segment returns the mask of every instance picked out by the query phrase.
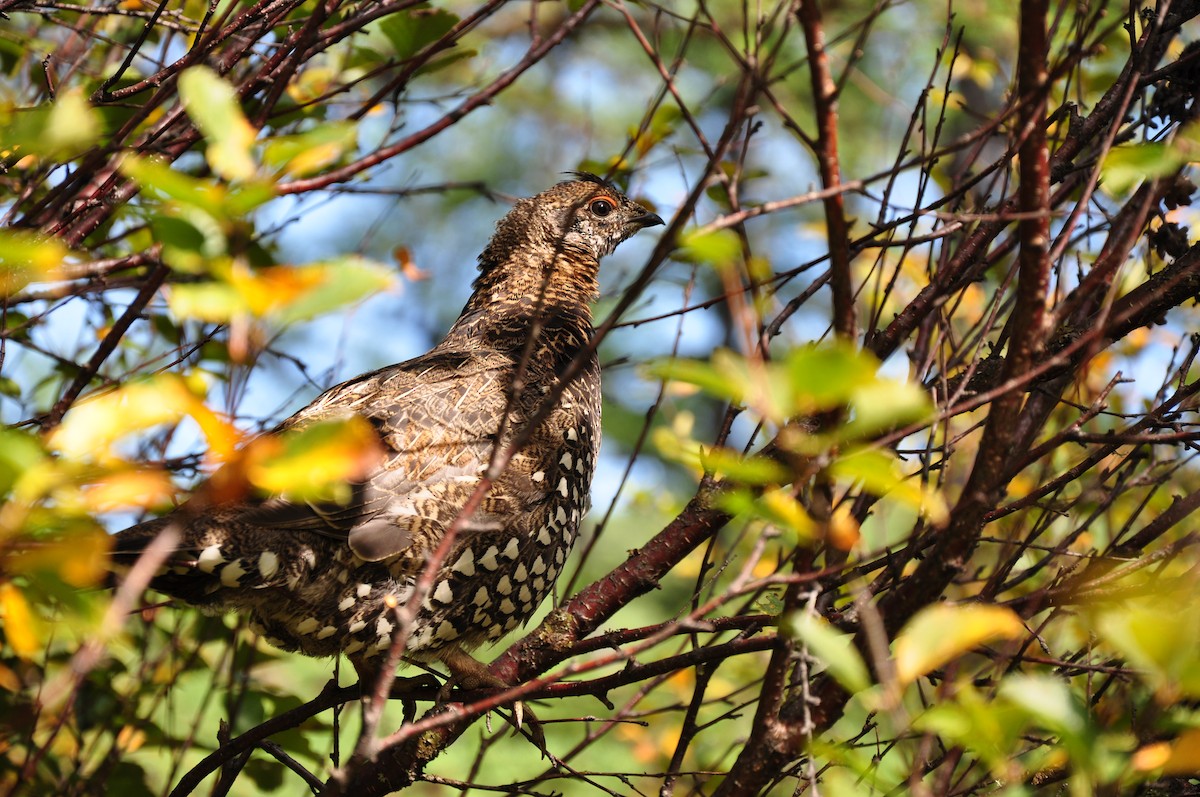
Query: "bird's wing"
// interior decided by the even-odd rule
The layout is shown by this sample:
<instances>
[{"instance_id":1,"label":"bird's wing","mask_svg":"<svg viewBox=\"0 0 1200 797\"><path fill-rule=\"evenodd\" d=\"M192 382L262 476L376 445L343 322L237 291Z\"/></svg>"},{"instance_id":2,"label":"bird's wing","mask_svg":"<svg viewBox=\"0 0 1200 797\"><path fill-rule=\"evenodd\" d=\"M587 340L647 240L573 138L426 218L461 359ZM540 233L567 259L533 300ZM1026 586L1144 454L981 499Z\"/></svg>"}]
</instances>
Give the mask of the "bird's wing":
<instances>
[{"instance_id":1,"label":"bird's wing","mask_svg":"<svg viewBox=\"0 0 1200 797\"><path fill-rule=\"evenodd\" d=\"M496 445L498 419L503 417L512 361L495 354L436 350L417 359L368 374L330 389L280 427L291 428L324 418L360 414L374 424L386 451L384 463L364 481L352 485L352 499L344 504L311 504L275 498L245 510L245 520L261 527L307 531L346 538L351 548L364 559L375 561L406 553L417 558L435 544L475 489ZM463 531L486 530L510 511L502 498L488 496Z\"/></svg>"}]
</instances>

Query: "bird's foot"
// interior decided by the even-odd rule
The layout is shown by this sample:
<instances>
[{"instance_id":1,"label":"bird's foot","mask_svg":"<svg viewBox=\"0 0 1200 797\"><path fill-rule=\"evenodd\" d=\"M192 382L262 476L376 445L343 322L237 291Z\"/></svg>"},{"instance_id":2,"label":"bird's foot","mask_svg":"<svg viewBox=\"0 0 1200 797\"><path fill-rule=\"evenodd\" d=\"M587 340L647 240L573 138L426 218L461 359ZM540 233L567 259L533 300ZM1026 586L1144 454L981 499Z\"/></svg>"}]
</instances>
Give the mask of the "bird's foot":
<instances>
[{"instance_id":1,"label":"bird's foot","mask_svg":"<svg viewBox=\"0 0 1200 797\"><path fill-rule=\"evenodd\" d=\"M465 689L490 689L505 690L513 686L491 673L485 665L460 649L455 648L442 653L441 658L450 671L451 676L443 686L439 698L439 702L444 702L449 699L451 689L456 686ZM545 736L540 723L533 711L521 701L513 701L512 706L512 718L500 715L515 728L518 733L524 732L542 752L546 752Z\"/></svg>"}]
</instances>

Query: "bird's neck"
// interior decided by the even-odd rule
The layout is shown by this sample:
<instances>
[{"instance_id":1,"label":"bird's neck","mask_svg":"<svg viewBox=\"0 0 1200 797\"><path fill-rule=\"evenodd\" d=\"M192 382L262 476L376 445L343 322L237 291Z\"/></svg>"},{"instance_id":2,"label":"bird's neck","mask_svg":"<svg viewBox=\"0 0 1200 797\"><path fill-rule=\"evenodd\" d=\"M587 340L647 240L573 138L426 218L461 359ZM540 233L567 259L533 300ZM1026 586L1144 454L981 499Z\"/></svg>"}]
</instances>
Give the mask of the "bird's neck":
<instances>
[{"instance_id":1,"label":"bird's neck","mask_svg":"<svg viewBox=\"0 0 1200 797\"><path fill-rule=\"evenodd\" d=\"M544 266L538 268L530 258L517 257L496 265L483 264L474 292L447 336L447 341L470 338L487 340L493 345L502 345L506 341L522 346L535 328L542 334L565 337L562 344L584 346L590 336L592 319L589 303L597 297L598 287L596 279L597 263L595 258L574 253L559 253L555 257L543 259Z\"/></svg>"}]
</instances>

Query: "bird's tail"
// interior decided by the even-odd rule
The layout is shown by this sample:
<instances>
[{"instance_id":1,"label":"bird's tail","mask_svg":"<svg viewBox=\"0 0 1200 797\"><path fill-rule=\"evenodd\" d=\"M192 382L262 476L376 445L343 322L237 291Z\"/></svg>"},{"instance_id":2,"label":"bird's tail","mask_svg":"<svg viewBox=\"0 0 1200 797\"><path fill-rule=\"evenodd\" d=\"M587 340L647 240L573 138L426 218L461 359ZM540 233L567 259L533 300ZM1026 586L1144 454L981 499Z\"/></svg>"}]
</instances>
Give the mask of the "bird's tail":
<instances>
[{"instance_id":1,"label":"bird's tail","mask_svg":"<svg viewBox=\"0 0 1200 797\"><path fill-rule=\"evenodd\" d=\"M307 561L292 562L284 568L282 551L274 551L262 535L237 535L218 523L210 523L200 519L191 523L182 522L178 514L141 523L115 535L112 559L115 571L130 573L144 560L154 568L147 585L154 590L194 605L220 607L241 591L282 585L297 580Z\"/></svg>"}]
</instances>

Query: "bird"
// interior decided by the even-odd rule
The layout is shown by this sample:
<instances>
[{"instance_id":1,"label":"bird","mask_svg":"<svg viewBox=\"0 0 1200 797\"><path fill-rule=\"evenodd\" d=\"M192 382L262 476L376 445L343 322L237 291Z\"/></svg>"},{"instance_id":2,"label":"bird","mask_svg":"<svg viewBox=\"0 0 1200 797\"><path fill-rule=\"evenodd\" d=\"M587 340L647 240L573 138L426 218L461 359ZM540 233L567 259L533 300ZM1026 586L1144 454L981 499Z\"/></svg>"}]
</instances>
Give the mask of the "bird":
<instances>
[{"instance_id":1,"label":"bird","mask_svg":"<svg viewBox=\"0 0 1200 797\"><path fill-rule=\"evenodd\" d=\"M471 296L444 338L426 354L338 383L265 435L280 435L323 421L358 416L372 425L383 451L377 465L350 486L350 499L340 503L295 500L286 495L244 496L230 503L196 501L115 534L113 564L128 567L169 527L178 540L148 586L153 590L211 613L237 612L248 616L250 627L272 646L314 657L346 656L364 678L386 662L398 621L395 609L414 599L418 579L453 524L453 542L414 614L403 653L408 660L445 662L451 671L478 675L482 667L469 652L523 625L551 592L575 540L587 505L601 439L600 369L594 346L590 305L598 296L598 262L636 232L665 223L660 216L627 197L610 181L583 171L532 197L520 199L500 221L480 256ZM464 523L460 516L497 453L523 439Z\"/></svg>"}]
</instances>

